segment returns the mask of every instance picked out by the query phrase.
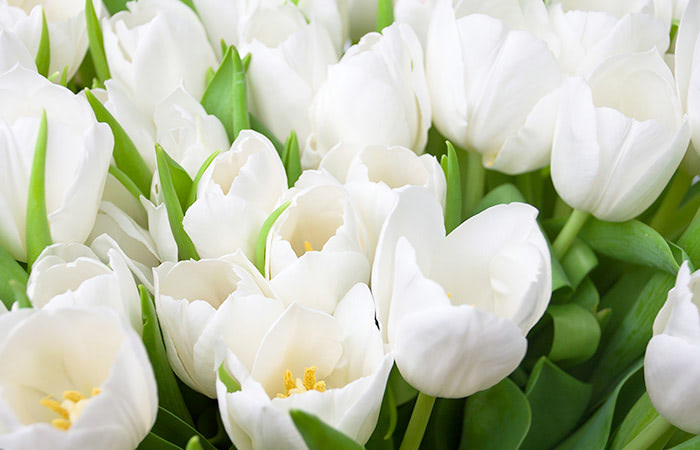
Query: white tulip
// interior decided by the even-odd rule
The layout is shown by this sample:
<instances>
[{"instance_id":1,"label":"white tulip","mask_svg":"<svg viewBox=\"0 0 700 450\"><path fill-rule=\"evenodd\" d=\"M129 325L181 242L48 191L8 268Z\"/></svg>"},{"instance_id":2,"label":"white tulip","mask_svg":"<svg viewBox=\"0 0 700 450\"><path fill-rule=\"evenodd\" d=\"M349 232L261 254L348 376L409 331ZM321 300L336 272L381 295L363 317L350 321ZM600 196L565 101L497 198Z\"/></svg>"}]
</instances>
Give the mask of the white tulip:
<instances>
[{"instance_id":1,"label":"white tulip","mask_svg":"<svg viewBox=\"0 0 700 450\"><path fill-rule=\"evenodd\" d=\"M79 67L88 49L88 39L86 21L84 12L85 2L78 0L65 1L57 0L37 0L33 1L17 0L0 0L0 29L9 30L17 35L33 58L37 55L42 31L42 11L46 16L49 36L50 54L49 74L60 73L66 68L68 79L71 79ZM98 18L103 12L102 1L94 0L93 5Z\"/></svg>"},{"instance_id":2,"label":"white tulip","mask_svg":"<svg viewBox=\"0 0 700 450\"><path fill-rule=\"evenodd\" d=\"M0 244L16 259L26 261L25 226L29 176L36 144L41 114L45 110L47 115L46 186L46 205L52 240L56 242L84 242L93 226L112 155L113 139L109 126L97 122L88 102L65 88L52 83L35 72L17 66L0 77L0 177L3 181L0 185Z\"/></svg>"},{"instance_id":3,"label":"white tulip","mask_svg":"<svg viewBox=\"0 0 700 450\"><path fill-rule=\"evenodd\" d=\"M382 340L374 321L374 307L368 287L361 284L352 288L342 300L333 315L291 304L260 338L246 341L250 348L242 355L233 351L227 351L219 373L224 370L236 379L242 390L229 392L219 376L217 380L217 393L222 420L229 436L238 449L245 450L256 448L307 449L305 444L292 422L289 413L289 409L300 409L317 416L323 421L361 443L365 443L375 428L389 372L393 362L391 355L384 355Z\"/></svg>"},{"instance_id":4,"label":"white tulip","mask_svg":"<svg viewBox=\"0 0 700 450\"><path fill-rule=\"evenodd\" d=\"M265 273L271 284L285 304L296 302L304 306L331 313L346 292L357 283L369 281L369 262L366 253L367 239L365 229L353 206L350 196L340 185L320 184L302 189L296 188L288 193L291 203L275 222L268 236L266 250Z\"/></svg>"},{"instance_id":5,"label":"white tulip","mask_svg":"<svg viewBox=\"0 0 700 450\"><path fill-rule=\"evenodd\" d=\"M208 68L217 66L215 55L209 43L203 26L194 12L182 2L173 0L140 0L127 3L128 10L120 12L102 22L105 53L112 77L124 86L143 114L151 115L160 102L181 85L194 99L200 99L206 87L206 72Z\"/></svg>"},{"instance_id":6,"label":"white tulip","mask_svg":"<svg viewBox=\"0 0 700 450\"><path fill-rule=\"evenodd\" d=\"M329 35L323 27L313 23L292 34L277 47L269 47L257 40L247 45L241 47L241 53L251 53L251 62L247 72L248 92L248 104L251 113L266 125L279 140L284 141L292 130L296 132L299 142L304 143L310 131L309 108L317 91L325 79L328 66L337 62L338 56Z\"/></svg>"},{"instance_id":7,"label":"white tulip","mask_svg":"<svg viewBox=\"0 0 700 450\"><path fill-rule=\"evenodd\" d=\"M198 186L197 199L188 209L183 220L184 227L201 257L210 258L228 254L240 249L252 260L255 256L255 248L261 226L265 220L274 210L280 199L287 189L287 180L283 165L275 149L268 139L256 132L244 129L239 135L229 151L223 152L214 159L201 178Z\"/></svg>"},{"instance_id":8,"label":"white tulip","mask_svg":"<svg viewBox=\"0 0 700 450\"><path fill-rule=\"evenodd\" d=\"M0 447L15 450L50 448L61 450L81 448L104 448L130 450L138 445L154 424L158 407L155 378L144 347L138 335L109 310L99 308L95 309L62 308L36 311L22 309L0 315L0 359L4 362L0 367Z\"/></svg>"},{"instance_id":9,"label":"white tulip","mask_svg":"<svg viewBox=\"0 0 700 450\"><path fill-rule=\"evenodd\" d=\"M576 77L568 81L563 91L561 107L555 133L551 159L551 177L557 192L566 203L576 209L589 212L601 220L624 221L635 217L647 208L660 194L677 168L686 150L690 134L687 119L683 115L672 74L656 51L652 50L647 52L610 57L594 71L587 82Z\"/></svg>"},{"instance_id":10,"label":"white tulip","mask_svg":"<svg viewBox=\"0 0 700 450\"><path fill-rule=\"evenodd\" d=\"M34 59L16 34L6 29L0 28L0 73L7 71L18 64L28 69L36 71L36 67Z\"/></svg>"},{"instance_id":11,"label":"white tulip","mask_svg":"<svg viewBox=\"0 0 700 450\"><path fill-rule=\"evenodd\" d=\"M692 135L693 148L700 153L700 105L700 54L697 53L700 49L700 5L696 0L689 3L680 23L676 40L674 64L676 81L683 109L687 113Z\"/></svg>"},{"instance_id":12,"label":"white tulip","mask_svg":"<svg viewBox=\"0 0 700 450\"><path fill-rule=\"evenodd\" d=\"M422 49L413 31L408 26L395 24L384 29L383 34L369 33L359 43L348 50L338 64L331 66L328 70L328 77L317 93L311 111L311 134L302 154L302 166L307 167L317 167L323 155L338 143L370 145L401 145L421 154L427 141L427 132L431 121L430 106L424 72Z\"/></svg>"},{"instance_id":13,"label":"white tulip","mask_svg":"<svg viewBox=\"0 0 700 450\"><path fill-rule=\"evenodd\" d=\"M527 344L526 335L543 314L549 302L552 279L550 257L547 244L536 222L537 210L530 205L518 203L495 206L467 220L445 237L442 210L434 198L422 188L410 187L401 192L397 206L388 218L380 236L372 274L372 286L377 306L377 316L387 342L392 346L397 365L404 379L425 394L449 398L464 397L493 386L515 369L525 355Z\"/></svg>"},{"instance_id":14,"label":"white tulip","mask_svg":"<svg viewBox=\"0 0 700 450\"><path fill-rule=\"evenodd\" d=\"M367 233L367 252L372 262L379 233L389 213L395 205L400 188L406 186L421 186L427 189L444 208L445 203L446 183L445 174L436 158L431 155L417 155L412 151L403 147L368 146L364 147L346 144L340 144L332 149L321 162L319 169L328 171L343 185L349 194L358 213L362 217Z\"/></svg>"},{"instance_id":15,"label":"white tulip","mask_svg":"<svg viewBox=\"0 0 700 450\"><path fill-rule=\"evenodd\" d=\"M113 249L108 252L109 267L102 263L91 249L81 244L55 244L45 248L33 265L27 285L27 294L35 308L58 308L68 306L107 306L116 312L140 334L142 329L141 306L138 291L124 258Z\"/></svg>"},{"instance_id":16,"label":"white tulip","mask_svg":"<svg viewBox=\"0 0 700 450\"><path fill-rule=\"evenodd\" d=\"M426 71L431 96L434 122L439 131L456 144L480 152L486 167L510 174L522 173L546 166L549 160L552 136L558 105L557 91L563 80L556 59L545 43L530 32L510 29L497 19L482 14L474 14L457 19L448 0L438 2L431 21L426 52Z\"/></svg>"},{"instance_id":17,"label":"white tulip","mask_svg":"<svg viewBox=\"0 0 700 450\"><path fill-rule=\"evenodd\" d=\"M215 344L220 340L247 362L255 356L255 346L262 338L265 332L282 313L284 306L275 296L256 268L241 253L237 253L218 259L206 259L163 264L155 270L155 300L169 361L174 371L188 386L212 398L216 397Z\"/></svg>"},{"instance_id":18,"label":"white tulip","mask_svg":"<svg viewBox=\"0 0 700 450\"><path fill-rule=\"evenodd\" d=\"M653 324L653 336L648 344L644 360L645 383L651 400L657 411L672 424L685 431L694 434L700 433L700 392L698 388L700 380L700 271L691 274L687 261L680 268L674 288L669 291L666 302L659 312Z\"/></svg>"}]
</instances>

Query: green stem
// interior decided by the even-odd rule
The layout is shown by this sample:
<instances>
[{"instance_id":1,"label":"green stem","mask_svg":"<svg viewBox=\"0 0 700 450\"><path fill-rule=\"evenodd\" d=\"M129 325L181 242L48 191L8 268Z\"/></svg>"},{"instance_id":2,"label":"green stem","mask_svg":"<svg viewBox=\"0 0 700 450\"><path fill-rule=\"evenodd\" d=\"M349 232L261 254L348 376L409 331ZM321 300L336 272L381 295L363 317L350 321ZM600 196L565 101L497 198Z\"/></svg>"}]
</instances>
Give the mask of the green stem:
<instances>
[{"instance_id":1,"label":"green stem","mask_svg":"<svg viewBox=\"0 0 700 450\"><path fill-rule=\"evenodd\" d=\"M566 253L590 215L590 213L574 209L563 228L555 240L552 246L555 256L561 261L566 254Z\"/></svg>"},{"instance_id":2,"label":"green stem","mask_svg":"<svg viewBox=\"0 0 700 450\"><path fill-rule=\"evenodd\" d=\"M481 154L477 152L467 151L462 153L466 153L466 161L460 161L460 168L466 166L465 176L462 182L464 187L463 192L463 218L469 218L474 210L483 196L485 187L485 177L486 173L481 160Z\"/></svg>"},{"instance_id":3,"label":"green stem","mask_svg":"<svg viewBox=\"0 0 700 450\"><path fill-rule=\"evenodd\" d=\"M377 5L377 13L376 30L381 33L384 28L390 26L394 22L393 1L391 0L378 0Z\"/></svg>"},{"instance_id":4,"label":"green stem","mask_svg":"<svg viewBox=\"0 0 700 450\"><path fill-rule=\"evenodd\" d=\"M436 398L422 393L419 393L410 419L399 450L416 450L420 447Z\"/></svg>"},{"instance_id":5,"label":"green stem","mask_svg":"<svg viewBox=\"0 0 700 450\"><path fill-rule=\"evenodd\" d=\"M557 196L555 201L553 214L553 218L558 218L568 216L572 212L572 208L568 205L558 196Z\"/></svg>"},{"instance_id":6,"label":"green stem","mask_svg":"<svg viewBox=\"0 0 700 450\"><path fill-rule=\"evenodd\" d=\"M666 421L663 417L659 415L648 425L631 441L622 450L644 450L650 448L655 442L661 438L673 428L673 425Z\"/></svg>"},{"instance_id":7,"label":"green stem","mask_svg":"<svg viewBox=\"0 0 700 450\"><path fill-rule=\"evenodd\" d=\"M671 181L670 185L663 198L659 207L650 222L649 225L658 231L660 234L665 235L669 229L673 224L674 215L687 191L690 187L692 182L692 177L685 169L681 167Z\"/></svg>"}]
</instances>

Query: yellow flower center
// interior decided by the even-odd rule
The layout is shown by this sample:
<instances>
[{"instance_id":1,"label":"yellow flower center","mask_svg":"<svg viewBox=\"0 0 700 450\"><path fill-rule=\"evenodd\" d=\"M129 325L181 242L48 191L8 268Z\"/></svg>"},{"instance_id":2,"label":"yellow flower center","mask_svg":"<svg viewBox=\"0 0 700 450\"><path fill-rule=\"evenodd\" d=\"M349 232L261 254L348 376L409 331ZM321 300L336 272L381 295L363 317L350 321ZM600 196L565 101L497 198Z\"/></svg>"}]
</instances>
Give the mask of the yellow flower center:
<instances>
[{"instance_id":1,"label":"yellow flower center","mask_svg":"<svg viewBox=\"0 0 700 450\"><path fill-rule=\"evenodd\" d=\"M288 368L284 374L284 382L285 394L280 393L276 395L279 398L287 398L292 394L301 393L312 390L323 392L326 390L325 381L316 381L316 366L312 366L304 369L304 376L303 380L300 378L294 378L292 373Z\"/></svg>"},{"instance_id":2,"label":"yellow flower center","mask_svg":"<svg viewBox=\"0 0 700 450\"><path fill-rule=\"evenodd\" d=\"M50 423L55 427L62 430L68 430L74 422L81 414L86 405L92 398L100 393L100 388L93 388L90 397L85 397L78 391L72 390L64 391L63 396L64 401L60 402L50 395L45 397L40 400L41 405L49 409L61 417L54 419Z\"/></svg>"},{"instance_id":3,"label":"yellow flower center","mask_svg":"<svg viewBox=\"0 0 700 450\"><path fill-rule=\"evenodd\" d=\"M304 246L305 252L307 252L314 251L314 250L310 242L308 241L304 241Z\"/></svg>"}]
</instances>

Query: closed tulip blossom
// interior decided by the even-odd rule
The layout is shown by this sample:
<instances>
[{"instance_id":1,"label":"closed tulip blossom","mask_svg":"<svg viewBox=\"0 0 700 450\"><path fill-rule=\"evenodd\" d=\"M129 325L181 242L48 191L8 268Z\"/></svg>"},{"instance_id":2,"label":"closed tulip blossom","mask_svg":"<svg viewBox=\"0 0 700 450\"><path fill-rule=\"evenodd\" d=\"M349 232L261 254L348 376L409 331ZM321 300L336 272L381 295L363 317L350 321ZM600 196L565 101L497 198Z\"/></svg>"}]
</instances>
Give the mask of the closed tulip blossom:
<instances>
[{"instance_id":1,"label":"closed tulip blossom","mask_svg":"<svg viewBox=\"0 0 700 450\"><path fill-rule=\"evenodd\" d=\"M364 36L360 42L349 49L338 63L329 67L327 79L319 89L311 109L311 134L303 151L301 164L305 167L317 167L322 157L335 145L341 143L367 145L401 145L422 154L426 143L431 114L430 103L424 74L423 55L419 41L409 26L396 24L383 29L383 34L371 33Z\"/></svg>"},{"instance_id":2,"label":"closed tulip blossom","mask_svg":"<svg viewBox=\"0 0 700 450\"><path fill-rule=\"evenodd\" d=\"M60 308L36 311L21 309L0 315L0 360L4 362L0 368L0 448L16 450L50 448L65 450L80 448L105 448L127 450L136 448L154 424L158 407L155 378L140 336L107 309Z\"/></svg>"},{"instance_id":3,"label":"closed tulip blossom","mask_svg":"<svg viewBox=\"0 0 700 450\"><path fill-rule=\"evenodd\" d=\"M601 220L624 221L635 217L647 208L660 194L677 168L688 146L690 132L671 72L655 50L610 57L593 72L587 82L579 78L569 80L563 90L561 107L554 138L551 159L551 177L557 192L566 203L578 210L589 212Z\"/></svg>"},{"instance_id":4,"label":"closed tulip blossom","mask_svg":"<svg viewBox=\"0 0 700 450\"><path fill-rule=\"evenodd\" d=\"M690 127L693 147L697 153L700 148L700 55L698 51L700 47L700 4L695 1L689 3L679 25L675 48L675 77L683 110L687 113Z\"/></svg>"},{"instance_id":5,"label":"closed tulip blossom","mask_svg":"<svg viewBox=\"0 0 700 450\"><path fill-rule=\"evenodd\" d=\"M439 0L435 7L428 32L426 54L426 73L432 104L433 120L438 130L455 144L479 153L485 167L509 174L519 174L543 167L548 164L554 127L559 103L557 93L563 79L559 65L547 44L531 32L510 28L498 19L482 14L473 14L458 18L449 1Z\"/></svg>"},{"instance_id":6,"label":"closed tulip blossom","mask_svg":"<svg viewBox=\"0 0 700 450\"><path fill-rule=\"evenodd\" d=\"M377 307L377 314L386 342L392 347L398 369L405 380L424 394L450 398L464 397L493 386L513 371L521 362L527 347L526 335L544 313L551 295L552 275L548 247L536 221L537 209L521 203L494 206L467 220L445 237L441 206L423 188L411 187L401 192L398 203L388 218L380 235L372 273L372 287Z\"/></svg>"},{"instance_id":7,"label":"closed tulip blossom","mask_svg":"<svg viewBox=\"0 0 700 450\"><path fill-rule=\"evenodd\" d=\"M366 443L375 427L389 372L393 361L391 355L384 355L384 347L374 319L374 305L367 285L358 284L345 295L332 315L295 304L290 305L262 336L247 339L246 346L250 348L243 354L230 350L223 353L223 362L217 372L217 394L222 421L231 440L241 450L264 448L307 449L306 445L293 424L288 411L292 409L299 409L317 416L326 423L361 443ZM239 384L240 390L231 389L226 384L231 376Z\"/></svg>"},{"instance_id":8,"label":"closed tulip blossom","mask_svg":"<svg viewBox=\"0 0 700 450\"><path fill-rule=\"evenodd\" d=\"M19 65L0 76L0 177L3 181L0 185L0 244L16 259L26 262L26 215L29 180L42 112L46 110L47 122L46 172L45 178L46 206L51 237L55 243L85 242L94 224L112 153L113 139L109 126L97 122L89 105L85 99L33 72Z\"/></svg>"},{"instance_id":9,"label":"closed tulip blossom","mask_svg":"<svg viewBox=\"0 0 700 450\"><path fill-rule=\"evenodd\" d=\"M700 378L700 272L691 273L686 261L680 268L674 288L669 291L666 302L659 312L653 324L653 336L647 346L644 362L644 372L646 387L652 403L661 416L677 427L689 433L696 434L700 433L700 393L698 389Z\"/></svg>"},{"instance_id":10,"label":"closed tulip blossom","mask_svg":"<svg viewBox=\"0 0 700 450\"><path fill-rule=\"evenodd\" d=\"M35 60L29 52L16 34L7 29L0 28L0 73L4 72L12 68L17 64L31 70L36 70Z\"/></svg>"}]
</instances>

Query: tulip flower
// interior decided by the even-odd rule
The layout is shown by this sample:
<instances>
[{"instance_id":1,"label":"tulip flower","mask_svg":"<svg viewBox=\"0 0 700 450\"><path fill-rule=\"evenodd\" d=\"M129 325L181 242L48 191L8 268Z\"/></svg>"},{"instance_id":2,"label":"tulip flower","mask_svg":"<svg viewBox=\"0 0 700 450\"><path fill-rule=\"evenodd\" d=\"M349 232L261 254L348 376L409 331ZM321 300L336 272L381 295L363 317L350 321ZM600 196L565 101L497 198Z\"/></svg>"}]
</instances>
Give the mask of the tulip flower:
<instances>
[{"instance_id":1,"label":"tulip flower","mask_svg":"<svg viewBox=\"0 0 700 450\"><path fill-rule=\"evenodd\" d=\"M323 421L361 443L367 441L375 427L389 372L393 361L391 355L385 355L381 338L374 321L374 307L371 295L366 285L360 284L352 288L338 305L333 315L293 304L259 337L246 339L247 351L242 355L231 349L225 352L217 377L217 394L222 421L229 436L238 449L268 448L307 449L306 445L291 421L289 409L300 409L318 416ZM222 373L234 378L240 386L240 390L230 391L222 379Z\"/></svg>"},{"instance_id":2,"label":"tulip flower","mask_svg":"<svg viewBox=\"0 0 700 450\"><path fill-rule=\"evenodd\" d=\"M647 208L660 194L677 168L687 148L690 133L687 118L683 116L680 102L672 74L656 51L652 51L610 57L593 72L587 82L579 78L569 80L563 90L561 107L554 137L551 159L551 177L557 192L566 203L578 210L589 212L601 220L624 221L635 217Z\"/></svg>"},{"instance_id":3,"label":"tulip flower","mask_svg":"<svg viewBox=\"0 0 700 450\"><path fill-rule=\"evenodd\" d=\"M37 70L34 59L17 35L7 29L0 29L0 73L4 72L12 68L17 64L31 70Z\"/></svg>"},{"instance_id":4,"label":"tulip flower","mask_svg":"<svg viewBox=\"0 0 700 450\"><path fill-rule=\"evenodd\" d=\"M97 122L90 107L85 99L27 69L17 66L0 76L0 159L0 177L3 181L0 185L0 244L16 259L26 261L26 211L29 177L42 112L46 110L48 135L45 177L46 209L53 242L85 242L94 223L112 154L113 139L109 126Z\"/></svg>"},{"instance_id":5,"label":"tulip flower","mask_svg":"<svg viewBox=\"0 0 700 450\"><path fill-rule=\"evenodd\" d=\"M268 139L256 132L243 129L229 150L217 156L204 173L198 185L197 199L186 212L183 222L184 227L201 257L210 258L228 254L240 249L252 260L255 255L255 247L260 229L266 218L272 213L281 197L287 190L287 180L283 165L274 147Z\"/></svg>"},{"instance_id":6,"label":"tulip flower","mask_svg":"<svg viewBox=\"0 0 700 450\"><path fill-rule=\"evenodd\" d=\"M672 424L689 433L696 434L700 433L700 366L700 270L691 274L687 261L680 268L674 288L669 291L666 302L659 312L653 324L653 336L647 346L644 362L644 371L646 387L652 402L658 413Z\"/></svg>"},{"instance_id":7,"label":"tulip flower","mask_svg":"<svg viewBox=\"0 0 700 450\"><path fill-rule=\"evenodd\" d=\"M340 185L320 184L292 190L288 193L290 204L278 218L269 233L266 246L265 273L275 291L286 304L296 302L304 306L331 313L346 292L357 283L369 281L369 263L366 251L367 241L365 229L348 193Z\"/></svg>"},{"instance_id":8,"label":"tulip flower","mask_svg":"<svg viewBox=\"0 0 700 450\"><path fill-rule=\"evenodd\" d=\"M46 247L34 263L27 285L27 293L34 307L39 308L49 307L54 308L69 306L108 306L116 312L140 334L142 327L141 306L136 285L123 257L114 250L108 251L109 266L102 263L92 250L83 244L56 244Z\"/></svg>"},{"instance_id":9,"label":"tulip flower","mask_svg":"<svg viewBox=\"0 0 700 450\"><path fill-rule=\"evenodd\" d=\"M80 448L106 448L126 450L136 448L154 424L158 407L155 378L144 347L138 335L114 314L105 309L60 308L49 310L19 309L0 316L0 359L4 362L0 368L0 448L16 450L50 448L65 450Z\"/></svg>"},{"instance_id":10,"label":"tulip flower","mask_svg":"<svg viewBox=\"0 0 700 450\"><path fill-rule=\"evenodd\" d=\"M696 2L689 2L688 7L680 23L676 40L674 65L675 69L675 78L683 110L687 113L692 135L693 147L697 152L700 146L700 56L696 56L696 49L700 49L700 5Z\"/></svg>"},{"instance_id":11,"label":"tulip flower","mask_svg":"<svg viewBox=\"0 0 700 450\"><path fill-rule=\"evenodd\" d=\"M464 397L493 386L515 369L524 357L527 345L526 335L544 313L551 294L552 276L548 246L536 222L537 210L530 205L518 203L494 206L467 220L445 237L441 206L424 188L410 187L401 192L396 207L388 217L380 236L372 272L372 287L377 307L377 314L386 342L392 346L397 367L407 382L427 395L451 398Z\"/></svg>"},{"instance_id":12,"label":"tulip flower","mask_svg":"<svg viewBox=\"0 0 700 450\"><path fill-rule=\"evenodd\" d=\"M432 101L433 120L439 131L454 143L480 153L484 166L509 174L523 173L546 166L549 160L552 136L558 107L557 90L563 81L559 65L546 43L527 31L510 29L499 20L485 15L473 14L457 19L448 0L437 2L430 25L426 53L426 74Z\"/></svg>"},{"instance_id":13,"label":"tulip flower","mask_svg":"<svg viewBox=\"0 0 700 450\"><path fill-rule=\"evenodd\" d=\"M182 2L165 0L140 0L127 3L128 10L122 11L107 19L103 19L102 26L105 54L112 77L124 86L142 114L151 115L158 104L178 87L182 85L185 90L196 99L200 99L206 87L206 72L208 68L217 66L215 55L207 39L206 33L196 14Z\"/></svg>"},{"instance_id":14,"label":"tulip flower","mask_svg":"<svg viewBox=\"0 0 700 450\"><path fill-rule=\"evenodd\" d=\"M364 147L346 144L340 144L332 149L321 162L319 169L330 173L342 184L352 199L353 205L361 216L367 232L367 249L371 262L373 258L380 230L397 199L399 190L405 186L422 186L430 192L444 209L446 188L445 174L436 158L431 155L417 155L412 151L404 147L368 146Z\"/></svg>"},{"instance_id":15,"label":"tulip flower","mask_svg":"<svg viewBox=\"0 0 700 450\"><path fill-rule=\"evenodd\" d=\"M216 397L215 344L219 340L242 357L251 358L256 354L252 343L262 338L265 332L282 313L284 306L276 297L257 269L239 252L217 259L202 259L198 261L166 262L154 270L155 284L155 302L169 360L174 372L190 387L212 398Z\"/></svg>"},{"instance_id":16,"label":"tulip flower","mask_svg":"<svg viewBox=\"0 0 700 450\"><path fill-rule=\"evenodd\" d=\"M284 141L293 129L301 142L305 142L310 130L309 108L318 89L326 78L327 66L337 62L338 58L329 34L321 25L311 23L292 34L277 47L269 47L257 40L241 47L241 53L251 53L251 63L247 72L248 102L251 113L265 124L279 140Z\"/></svg>"},{"instance_id":17,"label":"tulip flower","mask_svg":"<svg viewBox=\"0 0 700 450\"><path fill-rule=\"evenodd\" d=\"M422 50L414 32L408 26L399 24L384 28L383 35L370 33L348 50L338 64L330 66L326 80L317 93L311 109L311 134L302 153L302 167L317 167L322 157L334 146L339 143L370 145L401 145L421 154L427 141L427 132L430 125L430 106L424 74Z\"/></svg>"},{"instance_id":18,"label":"tulip flower","mask_svg":"<svg viewBox=\"0 0 700 450\"><path fill-rule=\"evenodd\" d=\"M61 73L66 68L68 80L72 78L83 60L88 47L88 38L84 8L85 1L64 2L52 0L28 1L3 1L0 5L0 28L13 33L21 40L34 60L38 51L42 32L43 13L45 14L49 38L50 54L50 61L48 74ZM102 1L93 1L93 6L98 17L103 13Z\"/></svg>"}]
</instances>

